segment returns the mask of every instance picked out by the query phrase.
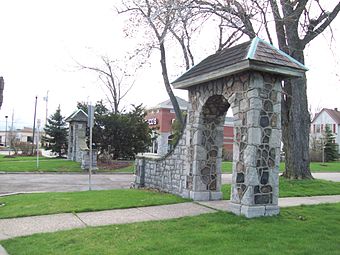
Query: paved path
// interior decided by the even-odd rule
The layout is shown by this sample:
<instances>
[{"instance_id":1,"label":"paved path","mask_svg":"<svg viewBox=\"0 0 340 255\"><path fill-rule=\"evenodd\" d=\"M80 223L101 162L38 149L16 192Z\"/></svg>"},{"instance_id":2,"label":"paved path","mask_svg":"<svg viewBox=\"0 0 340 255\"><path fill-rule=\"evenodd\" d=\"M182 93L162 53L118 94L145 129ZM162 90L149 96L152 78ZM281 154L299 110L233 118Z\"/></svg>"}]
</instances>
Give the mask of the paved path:
<instances>
[{"instance_id":1,"label":"paved path","mask_svg":"<svg viewBox=\"0 0 340 255\"><path fill-rule=\"evenodd\" d=\"M225 211L230 211L230 201L224 200L218 201L190 202L177 204L123 209L109 210L96 212L78 213L75 214L69 213L18 218L10 219L0 219L0 240L9 239L15 237L31 235L35 233L44 233L79 228L84 228L90 226L101 226L115 224L122 224L146 221L164 220L178 218L186 216L194 216L209 213L213 213L220 210ZM325 203L335 203L340 202L340 195L334 196L323 196L311 197L289 198L279 198L279 206L284 207L295 206L303 204L307 205Z\"/></svg>"},{"instance_id":2,"label":"paved path","mask_svg":"<svg viewBox=\"0 0 340 255\"><path fill-rule=\"evenodd\" d=\"M19 174L0 174L0 194L7 194L25 192L40 192L81 191L88 190L88 175L76 173L74 174L52 174L23 173ZM92 177L92 189L95 190L129 188L132 181L134 181L134 176L131 174L94 174Z\"/></svg>"},{"instance_id":3,"label":"paved path","mask_svg":"<svg viewBox=\"0 0 340 255\"><path fill-rule=\"evenodd\" d=\"M313 177L317 179L322 179L331 181L340 182L340 172L330 172L326 173L312 173Z\"/></svg>"}]
</instances>

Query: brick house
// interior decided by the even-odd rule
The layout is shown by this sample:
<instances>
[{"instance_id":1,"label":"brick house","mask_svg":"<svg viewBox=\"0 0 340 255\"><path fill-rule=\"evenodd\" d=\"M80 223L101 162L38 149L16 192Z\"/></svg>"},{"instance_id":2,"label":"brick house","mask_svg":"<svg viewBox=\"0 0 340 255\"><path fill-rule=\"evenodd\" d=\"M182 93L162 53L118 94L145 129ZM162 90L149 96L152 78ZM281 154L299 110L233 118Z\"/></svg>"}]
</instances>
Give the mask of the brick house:
<instances>
[{"instance_id":1,"label":"brick house","mask_svg":"<svg viewBox=\"0 0 340 255\"><path fill-rule=\"evenodd\" d=\"M150 149L150 153L156 153L161 155L165 155L172 147L170 143L173 137L172 134L172 124L176 118L174 110L171 101L167 100L156 105L157 106L152 107L147 110L147 114L145 118L148 123L150 128L153 129L153 136L154 138L153 143ZM224 125L224 153L227 153L229 158L232 154L233 148L233 138L234 134L233 129L233 117L226 117ZM187 112L188 102L182 98L176 97L180 108L182 112Z\"/></svg>"}]
</instances>

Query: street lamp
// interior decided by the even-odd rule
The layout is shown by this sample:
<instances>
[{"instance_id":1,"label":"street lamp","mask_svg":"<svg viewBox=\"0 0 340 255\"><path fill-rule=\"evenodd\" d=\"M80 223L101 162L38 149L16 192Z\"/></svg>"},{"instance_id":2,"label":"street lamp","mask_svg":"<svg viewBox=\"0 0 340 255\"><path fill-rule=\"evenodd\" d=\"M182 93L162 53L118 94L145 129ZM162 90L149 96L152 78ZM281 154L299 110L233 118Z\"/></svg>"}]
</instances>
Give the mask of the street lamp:
<instances>
[{"instance_id":1,"label":"street lamp","mask_svg":"<svg viewBox=\"0 0 340 255\"><path fill-rule=\"evenodd\" d=\"M5 116L6 122L5 135L5 149L7 145L7 124L8 116Z\"/></svg>"}]
</instances>

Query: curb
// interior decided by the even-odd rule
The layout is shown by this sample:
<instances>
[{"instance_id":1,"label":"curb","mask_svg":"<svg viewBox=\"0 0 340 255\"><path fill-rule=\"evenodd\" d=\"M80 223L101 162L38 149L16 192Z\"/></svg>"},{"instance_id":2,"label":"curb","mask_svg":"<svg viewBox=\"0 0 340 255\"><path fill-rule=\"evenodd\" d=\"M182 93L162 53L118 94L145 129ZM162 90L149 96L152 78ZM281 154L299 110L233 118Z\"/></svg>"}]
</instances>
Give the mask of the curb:
<instances>
[{"instance_id":1,"label":"curb","mask_svg":"<svg viewBox=\"0 0 340 255\"><path fill-rule=\"evenodd\" d=\"M0 245L0 255L8 255L7 251L3 248L4 247Z\"/></svg>"}]
</instances>

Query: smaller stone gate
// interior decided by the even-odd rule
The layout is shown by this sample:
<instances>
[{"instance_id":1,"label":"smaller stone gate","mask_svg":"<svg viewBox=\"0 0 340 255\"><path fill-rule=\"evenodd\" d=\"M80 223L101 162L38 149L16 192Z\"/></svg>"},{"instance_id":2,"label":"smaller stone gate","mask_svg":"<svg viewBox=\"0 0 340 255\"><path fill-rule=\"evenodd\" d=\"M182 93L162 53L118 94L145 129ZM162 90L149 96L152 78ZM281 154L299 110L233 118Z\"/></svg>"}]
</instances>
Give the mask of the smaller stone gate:
<instances>
[{"instance_id":1,"label":"smaller stone gate","mask_svg":"<svg viewBox=\"0 0 340 255\"><path fill-rule=\"evenodd\" d=\"M90 167L90 151L86 143L86 131L88 119L88 116L83 110L79 109L76 111L67 118L66 117L66 122L69 122L68 150L68 154L67 158L73 161L80 162L82 170L88 170ZM97 151L92 149L92 169L95 170L97 169Z\"/></svg>"},{"instance_id":2,"label":"smaller stone gate","mask_svg":"<svg viewBox=\"0 0 340 255\"><path fill-rule=\"evenodd\" d=\"M259 38L250 41L222 51L210 56L184 74L172 83L175 88L188 90L190 104L188 110L187 123L182 135L173 151L163 157L147 154L137 156L136 163L136 184L140 187L149 187L176 194L195 200L215 200L222 199L221 184L221 176L223 133L223 123L227 111L231 108L234 118L233 171L232 179L231 208L235 214L242 214L248 217L274 215L279 213L278 200L279 165L281 138L281 84L283 79L287 77L304 77L304 73L307 69L299 62Z\"/></svg>"}]
</instances>

